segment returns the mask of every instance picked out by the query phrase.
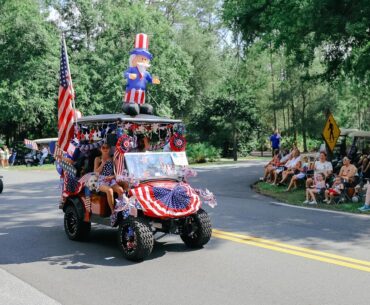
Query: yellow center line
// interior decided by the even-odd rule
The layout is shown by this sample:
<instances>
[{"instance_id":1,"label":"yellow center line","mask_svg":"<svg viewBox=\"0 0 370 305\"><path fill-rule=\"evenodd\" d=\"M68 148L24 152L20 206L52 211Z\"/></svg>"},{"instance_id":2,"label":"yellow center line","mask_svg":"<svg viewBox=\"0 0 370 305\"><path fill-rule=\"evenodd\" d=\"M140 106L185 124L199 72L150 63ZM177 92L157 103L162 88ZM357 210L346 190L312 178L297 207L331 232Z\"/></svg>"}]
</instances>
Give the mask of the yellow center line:
<instances>
[{"instance_id":1,"label":"yellow center line","mask_svg":"<svg viewBox=\"0 0 370 305\"><path fill-rule=\"evenodd\" d=\"M259 247L279 252L293 255L307 258L319 261L337 265L350 268L367 272L370 272L370 262L337 255L315 250L290 245L250 236L227 232L222 231L214 229L212 236L219 238L228 240L240 243Z\"/></svg>"}]
</instances>

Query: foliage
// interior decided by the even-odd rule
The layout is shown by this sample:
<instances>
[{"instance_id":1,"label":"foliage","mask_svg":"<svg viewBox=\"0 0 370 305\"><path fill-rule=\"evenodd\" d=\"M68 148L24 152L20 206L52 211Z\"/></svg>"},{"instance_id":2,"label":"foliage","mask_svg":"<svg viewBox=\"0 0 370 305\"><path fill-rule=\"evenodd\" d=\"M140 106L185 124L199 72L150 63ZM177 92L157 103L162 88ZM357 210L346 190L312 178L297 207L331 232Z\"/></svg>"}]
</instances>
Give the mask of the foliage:
<instances>
[{"instance_id":1,"label":"foliage","mask_svg":"<svg viewBox=\"0 0 370 305\"><path fill-rule=\"evenodd\" d=\"M297 62L308 66L316 57L316 49L321 48L326 65L326 75L331 79L339 75L342 68L352 73L361 79L369 79L370 64L368 59L370 55L368 15L370 15L370 3L366 0L353 1L341 0L334 1L330 0L322 0L302 1L294 0L290 1L238 0L225 0L223 14L225 21L234 31L241 31L246 42L251 44L257 39L261 38L273 42L276 48L284 46L287 55L293 54Z\"/></svg>"},{"instance_id":2,"label":"foliage","mask_svg":"<svg viewBox=\"0 0 370 305\"><path fill-rule=\"evenodd\" d=\"M188 144L187 147L187 155L189 159L190 163L202 163L216 161L220 158L220 150L211 145L207 143L196 143L192 144Z\"/></svg>"}]
</instances>

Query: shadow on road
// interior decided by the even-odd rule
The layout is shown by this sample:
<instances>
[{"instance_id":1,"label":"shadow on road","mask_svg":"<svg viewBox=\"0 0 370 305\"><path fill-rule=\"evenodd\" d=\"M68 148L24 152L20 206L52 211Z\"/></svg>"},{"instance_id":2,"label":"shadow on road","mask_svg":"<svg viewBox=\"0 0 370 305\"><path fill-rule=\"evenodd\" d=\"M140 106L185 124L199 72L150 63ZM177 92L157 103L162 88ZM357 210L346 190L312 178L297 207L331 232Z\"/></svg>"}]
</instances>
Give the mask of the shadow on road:
<instances>
[{"instance_id":1,"label":"shadow on road","mask_svg":"<svg viewBox=\"0 0 370 305\"><path fill-rule=\"evenodd\" d=\"M63 212L58 209L59 192L54 181L44 182L27 183L16 189L10 187L7 193L2 194L0 205L0 264L21 264L33 262L47 262L52 265L59 265L68 270L88 269L98 265L109 266L127 266L136 264L125 259L120 252L117 243L117 229L94 224L89 238L83 242L70 241L64 232L63 221ZM171 236L171 238L165 238L155 243L153 252L145 261L155 260L170 252L185 252L196 251L187 248L182 242L179 236ZM210 249L216 247L216 243L209 243L206 247Z\"/></svg>"}]
</instances>

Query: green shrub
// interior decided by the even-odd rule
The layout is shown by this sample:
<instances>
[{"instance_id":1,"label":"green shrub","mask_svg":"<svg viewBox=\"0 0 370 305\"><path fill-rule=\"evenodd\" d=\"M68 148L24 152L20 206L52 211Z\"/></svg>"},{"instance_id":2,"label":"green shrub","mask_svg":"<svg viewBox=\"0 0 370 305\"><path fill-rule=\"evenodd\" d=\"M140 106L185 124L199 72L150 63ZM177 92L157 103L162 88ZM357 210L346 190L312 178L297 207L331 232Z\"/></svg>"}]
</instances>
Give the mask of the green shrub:
<instances>
[{"instance_id":1,"label":"green shrub","mask_svg":"<svg viewBox=\"0 0 370 305\"><path fill-rule=\"evenodd\" d=\"M187 147L187 155L189 159L190 163L199 163L212 162L218 160L220 157L220 150L212 146L207 143L195 143L193 144L188 144Z\"/></svg>"}]
</instances>

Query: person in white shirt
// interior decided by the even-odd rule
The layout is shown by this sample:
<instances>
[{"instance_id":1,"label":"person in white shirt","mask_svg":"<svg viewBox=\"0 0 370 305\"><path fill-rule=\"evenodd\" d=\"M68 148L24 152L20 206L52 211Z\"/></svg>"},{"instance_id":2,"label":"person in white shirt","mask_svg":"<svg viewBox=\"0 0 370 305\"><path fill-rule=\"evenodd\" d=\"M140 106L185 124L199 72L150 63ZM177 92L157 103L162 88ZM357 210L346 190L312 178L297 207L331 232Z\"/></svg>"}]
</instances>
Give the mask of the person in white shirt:
<instances>
[{"instance_id":1,"label":"person in white shirt","mask_svg":"<svg viewBox=\"0 0 370 305\"><path fill-rule=\"evenodd\" d=\"M48 155L49 151L47 147L45 145L41 151L42 155L40 161L40 166L43 165L44 162Z\"/></svg>"},{"instance_id":2,"label":"person in white shirt","mask_svg":"<svg viewBox=\"0 0 370 305\"><path fill-rule=\"evenodd\" d=\"M323 174L325 178L325 180L332 174L333 170L333 168L331 162L327 161L327 155L325 151L320 151L320 156L318 161L315 161L314 168L314 177L312 178L308 178L306 181L306 188L309 188L316 180L318 174Z\"/></svg>"},{"instance_id":3,"label":"person in white shirt","mask_svg":"<svg viewBox=\"0 0 370 305\"><path fill-rule=\"evenodd\" d=\"M295 174L296 171L299 171L299 169L301 166L301 162L300 151L296 148L292 153L292 159L291 159L285 164L286 170L285 169L282 173L282 178L278 185L284 183L288 178L289 177Z\"/></svg>"}]
</instances>

